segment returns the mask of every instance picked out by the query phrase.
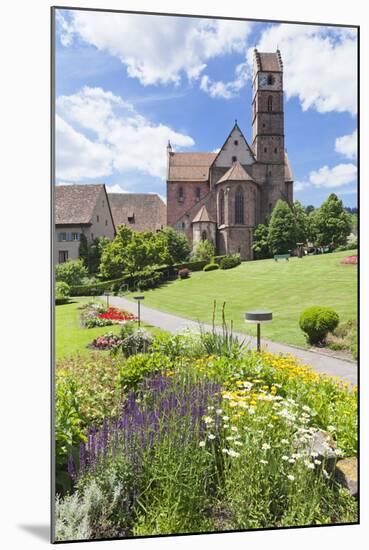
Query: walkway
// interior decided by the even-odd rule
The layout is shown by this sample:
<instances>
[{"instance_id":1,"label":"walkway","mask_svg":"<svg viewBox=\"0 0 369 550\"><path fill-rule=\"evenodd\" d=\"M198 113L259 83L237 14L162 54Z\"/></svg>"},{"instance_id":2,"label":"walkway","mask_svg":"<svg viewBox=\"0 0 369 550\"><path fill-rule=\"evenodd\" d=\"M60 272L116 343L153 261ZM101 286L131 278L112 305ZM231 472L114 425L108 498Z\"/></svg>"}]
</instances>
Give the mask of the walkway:
<instances>
[{"instance_id":1,"label":"walkway","mask_svg":"<svg viewBox=\"0 0 369 550\"><path fill-rule=\"evenodd\" d=\"M284 354L291 353L303 363L311 366L316 372L333 376L337 376L345 381L355 385L357 384L357 366L354 362L347 361L323 354L306 350L296 347L274 342L267 340L262 340L261 344L268 351L277 354L281 353ZM187 329L199 332L199 323L195 321L157 310L144 306L141 302L141 320L151 325L173 333L182 332ZM137 304L125 298L113 296L110 296L109 302L112 306L119 307L137 315ZM252 347L256 347L256 338L242 333L233 333L241 340L243 340ZM205 330L212 330L211 325L201 324ZM221 328L217 328L217 331L221 332Z\"/></svg>"}]
</instances>

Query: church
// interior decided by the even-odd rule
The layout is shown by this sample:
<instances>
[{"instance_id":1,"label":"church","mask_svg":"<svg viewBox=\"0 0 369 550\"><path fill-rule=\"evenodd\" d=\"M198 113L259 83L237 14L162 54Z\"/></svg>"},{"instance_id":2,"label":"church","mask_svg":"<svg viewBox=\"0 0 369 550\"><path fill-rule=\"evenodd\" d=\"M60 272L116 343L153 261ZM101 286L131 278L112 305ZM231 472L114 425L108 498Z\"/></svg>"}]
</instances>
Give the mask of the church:
<instances>
[{"instance_id":1,"label":"church","mask_svg":"<svg viewBox=\"0 0 369 550\"><path fill-rule=\"evenodd\" d=\"M284 143L283 65L280 50L273 53L263 53L255 49L253 59L252 102L252 144L248 144L236 121L223 145L217 153L205 152L174 152L169 142L167 148L167 224L184 233L194 248L202 240L207 239L214 244L218 255L239 253L244 261L252 259L252 245L254 228L268 219L276 203L280 198L292 205L293 199L293 179Z\"/></svg>"}]
</instances>

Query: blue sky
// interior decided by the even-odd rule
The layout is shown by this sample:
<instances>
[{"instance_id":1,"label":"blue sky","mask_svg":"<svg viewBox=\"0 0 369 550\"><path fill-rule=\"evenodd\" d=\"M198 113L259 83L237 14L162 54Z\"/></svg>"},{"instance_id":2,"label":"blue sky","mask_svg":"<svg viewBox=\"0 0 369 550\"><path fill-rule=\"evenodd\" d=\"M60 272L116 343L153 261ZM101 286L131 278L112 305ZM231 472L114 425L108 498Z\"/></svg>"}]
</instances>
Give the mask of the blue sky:
<instances>
[{"instance_id":1,"label":"blue sky","mask_svg":"<svg viewBox=\"0 0 369 550\"><path fill-rule=\"evenodd\" d=\"M222 146L236 118L247 140L251 143L251 69L252 51L255 45L262 51L275 51L279 46L284 63L285 109L285 141L295 181L295 198L306 204L318 205L332 192L338 193L346 206L357 206L356 161L356 29L206 19L58 10L56 20L56 167L57 183L89 183L104 182L111 191L134 192L156 192L165 197L166 144L169 138L175 150L192 151L213 151Z\"/></svg>"}]
</instances>

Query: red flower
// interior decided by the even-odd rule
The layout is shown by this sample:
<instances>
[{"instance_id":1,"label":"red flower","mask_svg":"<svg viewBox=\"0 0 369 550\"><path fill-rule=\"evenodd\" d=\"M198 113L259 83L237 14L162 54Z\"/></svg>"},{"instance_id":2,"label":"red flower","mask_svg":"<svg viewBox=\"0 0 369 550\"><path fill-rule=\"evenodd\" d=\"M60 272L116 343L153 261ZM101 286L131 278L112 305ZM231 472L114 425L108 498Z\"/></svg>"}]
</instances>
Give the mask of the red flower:
<instances>
[{"instance_id":1,"label":"red flower","mask_svg":"<svg viewBox=\"0 0 369 550\"><path fill-rule=\"evenodd\" d=\"M110 307L107 311L106 313L101 313L98 315L100 318L118 321L133 320L137 318L132 314L123 310L119 310L118 308Z\"/></svg>"}]
</instances>

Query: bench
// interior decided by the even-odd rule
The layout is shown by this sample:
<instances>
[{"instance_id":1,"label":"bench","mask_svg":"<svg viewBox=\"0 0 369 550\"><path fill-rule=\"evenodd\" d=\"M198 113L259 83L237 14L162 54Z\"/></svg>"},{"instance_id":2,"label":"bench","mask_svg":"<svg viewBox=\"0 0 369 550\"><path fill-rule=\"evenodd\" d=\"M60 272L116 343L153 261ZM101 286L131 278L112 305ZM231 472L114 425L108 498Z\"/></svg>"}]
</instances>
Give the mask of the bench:
<instances>
[{"instance_id":1,"label":"bench","mask_svg":"<svg viewBox=\"0 0 369 550\"><path fill-rule=\"evenodd\" d=\"M281 259L286 259L288 262L290 255L291 254L276 254L278 255L274 255L274 260L277 261Z\"/></svg>"}]
</instances>

